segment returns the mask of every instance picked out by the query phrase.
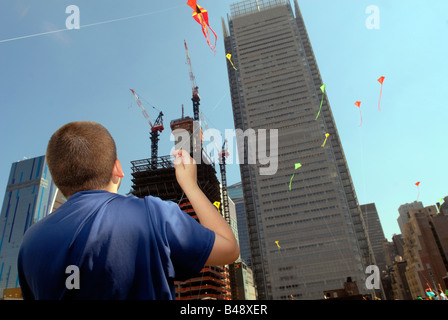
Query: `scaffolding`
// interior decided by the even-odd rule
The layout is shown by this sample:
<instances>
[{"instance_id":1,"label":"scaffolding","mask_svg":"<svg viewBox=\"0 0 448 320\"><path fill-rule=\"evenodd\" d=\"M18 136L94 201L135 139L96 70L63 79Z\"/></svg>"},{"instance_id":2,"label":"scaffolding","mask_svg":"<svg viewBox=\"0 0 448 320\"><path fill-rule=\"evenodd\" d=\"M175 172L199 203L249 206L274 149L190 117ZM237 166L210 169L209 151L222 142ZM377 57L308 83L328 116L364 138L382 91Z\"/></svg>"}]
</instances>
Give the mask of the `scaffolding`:
<instances>
[{"instance_id":1,"label":"scaffolding","mask_svg":"<svg viewBox=\"0 0 448 320\"><path fill-rule=\"evenodd\" d=\"M285 0L245 0L230 5L231 15L233 18L261 11L280 5L284 5Z\"/></svg>"},{"instance_id":2,"label":"scaffolding","mask_svg":"<svg viewBox=\"0 0 448 320\"><path fill-rule=\"evenodd\" d=\"M183 192L176 179L173 161L171 156L162 156L154 159L153 158L131 161L132 179L132 187L131 194L141 198L149 195L158 197L164 200L169 200L178 203L185 197ZM199 163L197 167L198 184L200 188L212 203L221 200L220 189L220 184L216 176L214 165L205 163Z\"/></svg>"},{"instance_id":3,"label":"scaffolding","mask_svg":"<svg viewBox=\"0 0 448 320\"><path fill-rule=\"evenodd\" d=\"M181 209L199 222L198 218L191 204L176 180L174 164L171 156L160 156L162 157L144 159L131 161L132 177L131 181L133 182L131 194L140 198L147 196L154 196L177 203ZM228 267L215 266L217 267L204 267L197 277L180 282L176 281L175 284L177 300L197 300L206 299L231 300L231 293ZM220 183L216 175L216 171L213 164L199 163L197 166L197 178L198 186L212 203L216 201L221 201ZM201 156L206 157L204 151Z\"/></svg>"}]
</instances>

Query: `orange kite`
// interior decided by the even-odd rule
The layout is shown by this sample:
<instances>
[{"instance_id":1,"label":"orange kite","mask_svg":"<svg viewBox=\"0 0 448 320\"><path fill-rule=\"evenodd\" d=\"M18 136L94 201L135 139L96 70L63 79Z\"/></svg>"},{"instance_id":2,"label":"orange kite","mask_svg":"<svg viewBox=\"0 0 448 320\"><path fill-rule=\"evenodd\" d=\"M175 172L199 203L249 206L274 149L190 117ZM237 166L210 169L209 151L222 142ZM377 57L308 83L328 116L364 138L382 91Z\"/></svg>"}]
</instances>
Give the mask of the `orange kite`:
<instances>
[{"instance_id":1,"label":"orange kite","mask_svg":"<svg viewBox=\"0 0 448 320\"><path fill-rule=\"evenodd\" d=\"M212 51L216 53L216 49L217 36L213 29L210 27L208 18L208 14L207 10L206 10L197 4L197 0L188 0L187 5L191 7L194 11L192 16L200 25L201 23L203 33L207 41L207 43L212 50ZM211 39L211 35L210 37L209 28L213 33L215 38L215 42L212 46Z\"/></svg>"}]
</instances>

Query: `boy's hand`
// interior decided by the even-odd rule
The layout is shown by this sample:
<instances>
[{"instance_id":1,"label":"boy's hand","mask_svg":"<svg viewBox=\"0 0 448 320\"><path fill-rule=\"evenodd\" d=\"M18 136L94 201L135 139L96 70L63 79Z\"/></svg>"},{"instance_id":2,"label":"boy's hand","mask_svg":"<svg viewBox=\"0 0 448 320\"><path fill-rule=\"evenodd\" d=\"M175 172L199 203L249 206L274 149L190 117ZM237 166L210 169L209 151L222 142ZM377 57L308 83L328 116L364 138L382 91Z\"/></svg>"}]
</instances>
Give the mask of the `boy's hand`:
<instances>
[{"instance_id":1,"label":"boy's hand","mask_svg":"<svg viewBox=\"0 0 448 320\"><path fill-rule=\"evenodd\" d=\"M184 150L176 150L172 153L175 157L174 163L177 181L185 193L186 196L191 203L200 222L203 226L211 230L215 233L215 241L211 252L205 264L206 265L223 265L232 263L239 257L239 247L231 228L216 208L199 188L197 182L197 170L195 161L190 156L188 152Z\"/></svg>"},{"instance_id":2,"label":"boy's hand","mask_svg":"<svg viewBox=\"0 0 448 320\"><path fill-rule=\"evenodd\" d=\"M196 188L198 187L197 182L197 172L196 163L194 159L190 157L189 153L187 151L180 149L181 150L176 150L172 153L175 157L174 163L175 167L176 178L179 184L184 191L187 189Z\"/></svg>"}]
</instances>

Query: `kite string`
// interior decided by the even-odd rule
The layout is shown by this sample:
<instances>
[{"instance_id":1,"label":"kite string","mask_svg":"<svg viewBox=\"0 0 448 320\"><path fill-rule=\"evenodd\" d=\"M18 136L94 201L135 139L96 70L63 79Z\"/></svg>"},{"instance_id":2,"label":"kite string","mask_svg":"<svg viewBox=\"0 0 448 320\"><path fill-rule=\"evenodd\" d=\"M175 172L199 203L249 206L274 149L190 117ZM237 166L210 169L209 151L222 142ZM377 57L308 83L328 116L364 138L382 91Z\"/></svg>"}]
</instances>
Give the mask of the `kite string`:
<instances>
[{"instance_id":1,"label":"kite string","mask_svg":"<svg viewBox=\"0 0 448 320\"><path fill-rule=\"evenodd\" d=\"M364 154L365 147L364 140L363 130L361 130L361 134L359 135L360 139L360 145L361 161L361 165L363 188L363 193L365 197L366 193L367 195L366 190L365 167ZM368 238L369 228L369 223L367 207L366 206L365 216L365 220L363 216L361 217L364 221L365 223L367 236ZM358 196L355 197L358 199L358 206L360 206ZM363 215L363 213L361 209L361 214ZM370 244L370 240L368 239L368 240ZM370 256L369 254L369 258L370 260ZM372 261L369 262L372 263Z\"/></svg>"}]
</instances>

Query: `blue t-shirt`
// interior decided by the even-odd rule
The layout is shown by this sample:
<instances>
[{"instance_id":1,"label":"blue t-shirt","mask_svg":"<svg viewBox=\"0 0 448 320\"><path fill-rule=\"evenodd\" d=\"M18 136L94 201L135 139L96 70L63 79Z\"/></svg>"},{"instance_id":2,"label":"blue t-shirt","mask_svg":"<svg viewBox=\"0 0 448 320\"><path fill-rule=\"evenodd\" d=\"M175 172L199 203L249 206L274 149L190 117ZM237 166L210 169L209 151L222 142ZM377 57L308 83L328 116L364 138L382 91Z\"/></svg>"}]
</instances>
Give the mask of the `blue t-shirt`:
<instances>
[{"instance_id":1,"label":"blue t-shirt","mask_svg":"<svg viewBox=\"0 0 448 320\"><path fill-rule=\"evenodd\" d=\"M81 191L70 197L67 202L50 215L30 227L25 234L19 253L18 262L19 281L24 299L131 299L166 300L175 299L174 280L185 280L198 274L203 267L214 245L215 234L180 209L176 203L149 196L142 199L133 196L127 197L105 191ZM68 280L75 285L75 276L79 276L79 290L65 285ZM79 269L77 275L74 269L67 269L70 265Z\"/></svg>"}]
</instances>

